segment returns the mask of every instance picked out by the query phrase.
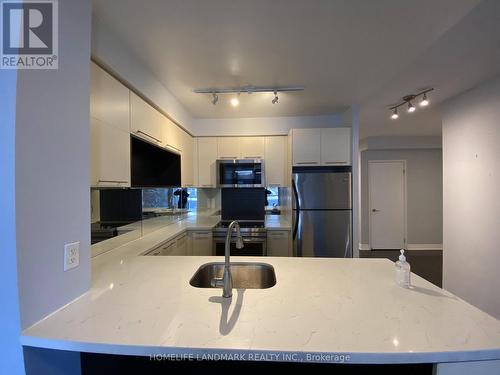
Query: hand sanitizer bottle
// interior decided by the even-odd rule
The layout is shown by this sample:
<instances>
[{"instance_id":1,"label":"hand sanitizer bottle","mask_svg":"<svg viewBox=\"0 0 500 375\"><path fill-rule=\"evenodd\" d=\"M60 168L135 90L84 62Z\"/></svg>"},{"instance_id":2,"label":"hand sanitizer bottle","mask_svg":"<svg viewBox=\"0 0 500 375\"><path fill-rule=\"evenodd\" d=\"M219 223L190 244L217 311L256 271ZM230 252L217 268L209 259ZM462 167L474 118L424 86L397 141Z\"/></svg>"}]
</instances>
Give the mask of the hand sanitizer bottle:
<instances>
[{"instance_id":1,"label":"hand sanitizer bottle","mask_svg":"<svg viewBox=\"0 0 500 375\"><path fill-rule=\"evenodd\" d=\"M396 282L399 286L407 288L411 287L410 286L410 264L406 261L406 257L404 255L404 251L402 248L400 251L401 255L399 256L399 260L395 263L396 271Z\"/></svg>"}]
</instances>

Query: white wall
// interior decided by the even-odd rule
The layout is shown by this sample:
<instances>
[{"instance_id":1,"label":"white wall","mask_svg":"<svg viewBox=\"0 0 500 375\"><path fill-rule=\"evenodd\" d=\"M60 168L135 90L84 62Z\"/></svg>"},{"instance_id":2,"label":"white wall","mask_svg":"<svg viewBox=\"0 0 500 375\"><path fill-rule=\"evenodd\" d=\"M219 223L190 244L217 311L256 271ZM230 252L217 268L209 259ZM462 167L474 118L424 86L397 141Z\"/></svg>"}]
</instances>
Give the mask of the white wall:
<instances>
[{"instance_id":1,"label":"white wall","mask_svg":"<svg viewBox=\"0 0 500 375\"><path fill-rule=\"evenodd\" d=\"M390 150L366 150L361 153L361 172L362 218L362 244L369 244L369 210L368 161L373 160L406 160L407 204L407 244L412 245L428 244L441 246L442 240L442 149L392 149Z\"/></svg>"},{"instance_id":2,"label":"white wall","mask_svg":"<svg viewBox=\"0 0 500 375\"><path fill-rule=\"evenodd\" d=\"M192 117L184 107L173 95L143 64L117 36L110 30L95 16L92 18L92 57L105 66L115 72L118 76L144 95L165 112L176 122L189 132L193 133L192 122Z\"/></svg>"},{"instance_id":3,"label":"white wall","mask_svg":"<svg viewBox=\"0 0 500 375\"><path fill-rule=\"evenodd\" d=\"M464 299L500 319L500 201L498 197L500 181L500 76L448 101L445 105L443 119L443 161L444 183L443 187L444 233L443 283L444 287Z\"/></svg>"},{"instance_id":4,"label":"white wall","mask_svg":"<svg viewBox=\"0 0 500 375\"><path fill-rule=\"evenodd\" d=\"M18 276L22 328L28 326L84 293L90 287L90 238L89 149L89 112L91 0L75 0L59 2L59 69L51 71L33 70L18 71L16 114L16 217ZM63 268L63 244L80 241L80 266L64 273Z\"/></svg>"},{"instance_id":5,"label":"white wall","mask_svg":"<svg viewBox=\"0 0 500 375\"><path fill-rule=\"evenodd\" d=\"M15 200L15 140L16 84L17 72L13 70L2 70L0 74L0 185L0 226L1 230L0 253L2 257L0 263L0 273L1 277L0 288L0 299L2 303L0 310L0 322L2 322L2 331L0 337L0 374L24 374L23 357L21 347L19 343L20 328L19 301L17 281Z\"/></svg>"},{"instance_id":6,"label":"white wall","mask_svg":"<svg viewBox=\"0 0 500 375\"><path fill-rule=\"evenodd\" d=\"M311 128L334 127L342 126L344 123L341 115L329 115L327 116L307 116L285 117L236 118L204 119L199 118L193 119L192 125L195 136L227 136L250 135L286 135L293 128Z\"/></svg>"}]
</instances>

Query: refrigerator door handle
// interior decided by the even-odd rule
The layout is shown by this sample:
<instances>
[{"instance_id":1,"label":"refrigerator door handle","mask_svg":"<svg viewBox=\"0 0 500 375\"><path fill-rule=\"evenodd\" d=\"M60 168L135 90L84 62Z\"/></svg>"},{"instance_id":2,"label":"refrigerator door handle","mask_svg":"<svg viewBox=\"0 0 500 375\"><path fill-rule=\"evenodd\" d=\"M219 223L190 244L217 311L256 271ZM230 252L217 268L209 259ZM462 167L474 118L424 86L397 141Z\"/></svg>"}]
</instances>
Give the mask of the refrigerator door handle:
<instances>
[{"instance_id":1,"label":"refrigerator door handle","mask_svg":"<svg viewBox=\"0 0 500 375\"><path fill-rule=\"evenodd\" d=\"M295 182L296 181L292 179L292 183L293 193L295 201L295 224L293 230L293 236L292 236L294 240L296 239L299 221L299 212L300 208L299 205L298 194Z\"/></svg>"},{"instance_id":2,"label":"refrigerator door handle","mask_svg":"<svg viewBox=\"0 0 500 375\"><path fill-rule=\"evenodd\" d=\"M345 249L344 258L351 257L353 256L350 253L349 255L350 241L351 223L348 223L347 230L347 235L345 243Z\"/></svg>"}]
</instances>

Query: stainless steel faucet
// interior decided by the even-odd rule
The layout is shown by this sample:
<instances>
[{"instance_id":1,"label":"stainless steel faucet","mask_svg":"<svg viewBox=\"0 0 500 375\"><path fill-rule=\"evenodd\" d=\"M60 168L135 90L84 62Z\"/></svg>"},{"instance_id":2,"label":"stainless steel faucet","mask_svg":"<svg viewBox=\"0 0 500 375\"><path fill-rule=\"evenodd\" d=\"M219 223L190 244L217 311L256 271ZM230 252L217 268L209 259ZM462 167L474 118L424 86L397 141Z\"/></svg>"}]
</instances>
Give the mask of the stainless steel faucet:
<instances>
[{"instance_id":1,"label":"stainless steel faucet","mask_svg":"<svg viewBox=\"0 0 500 375\"><path fill-rule=\"evenodd\" d=\"M241 236L239 223L236 221L232 221L228 227L226 235L225 246L225 262L223 276L222 278L215 278L211 280L212 287L223 288L223 297L228 298L232 297L232 289L233 285L230 264L230 246L231 238L233 227L235 227L237 232L236 247L238 249L242 249L244 246L242 236Z\"/></svg>"}]
</instances>

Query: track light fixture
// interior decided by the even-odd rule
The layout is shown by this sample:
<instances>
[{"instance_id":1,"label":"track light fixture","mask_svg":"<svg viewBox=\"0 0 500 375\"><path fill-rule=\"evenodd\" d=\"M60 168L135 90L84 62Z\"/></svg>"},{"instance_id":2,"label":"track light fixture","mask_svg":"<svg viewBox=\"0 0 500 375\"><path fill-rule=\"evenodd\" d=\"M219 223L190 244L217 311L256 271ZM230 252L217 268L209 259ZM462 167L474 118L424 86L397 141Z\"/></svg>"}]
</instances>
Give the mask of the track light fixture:
<instances>
[{"instance_id":1,"label":"track light fixture","mask_svg":"<svg viewBox=\"0 0 500 375\"><path fill-rule=\"evenodd\" d=\"M215 105L218 103L219 97L218 95L223 94L237 94L237 97L233 97L230 99L230 103L233 107L237 107L239 104L239 99L240 93L245 93L249 94L256 93L274 93L274 97L271 102L276 105L279 101L278 92L293 92L304 91L305 87L301 86L271 87L246 86L238 88L214 88L196 89L192 91L196 93L207 94L212 94L211 104Z\"/></svg>"},{"instance_id":2,"label":"track light fixture","mask_svg":"<svg viewBox=\"0 0 500 375\"><path fill-rule=\"evenodd\" d=\"M218 95L216 93L212 93L212 104L215 105L216 105L219 99Z\"/></svg>"},{"instance_id":3,"label":"track light fixture","mask_svg":"<svg viewBox=\"0 0 500 375\"><path fill-rule=\"evenodd\" d=\"M430 88L421 91L417 93L404 96L399 104L390 106L389 108L392 112L390 118L394 120L399 119L398 108L404 105L407 105L407 112L411 113L415 112L416 108L413 104L412 101L416 100L420 95L422 98L418 105L421 107L425 107L429 105L429 101L427 95L430 92L434 90L434 88Z\"/></svg>"},{"instance_id":4,"label":"track light fixture","mask_svg":"<svg viewBox=\"0 0 500 375\"><path fill-rule=\"evenodd\" d=\"M429 100L427 99L427 95L428 94L424 93L421 101L420 104L421 107L424 107L429 105Z\"/></svg>"},{"instance_id":5,"label":"track light fixture","mask_svg":"<svg viewBox=\"0 0 500 375\"><path fill-rule=\"evenodd\" d=\"M279 100L277 92L278 91L274 91L274 99L272 100L272 104L277 104Z\"/></svg>"}]
</instances>

